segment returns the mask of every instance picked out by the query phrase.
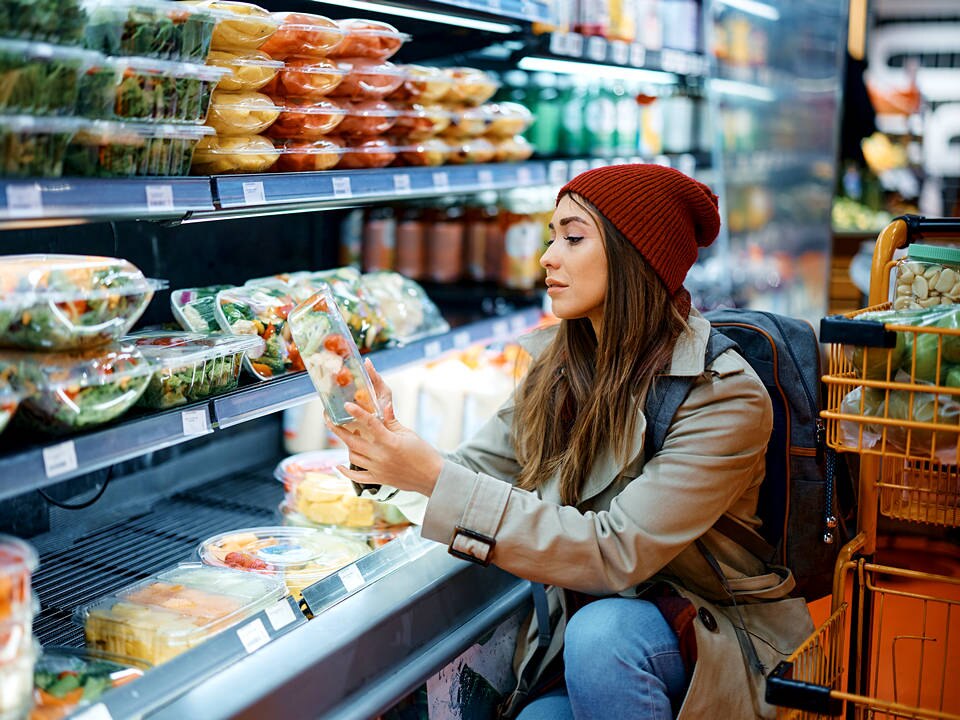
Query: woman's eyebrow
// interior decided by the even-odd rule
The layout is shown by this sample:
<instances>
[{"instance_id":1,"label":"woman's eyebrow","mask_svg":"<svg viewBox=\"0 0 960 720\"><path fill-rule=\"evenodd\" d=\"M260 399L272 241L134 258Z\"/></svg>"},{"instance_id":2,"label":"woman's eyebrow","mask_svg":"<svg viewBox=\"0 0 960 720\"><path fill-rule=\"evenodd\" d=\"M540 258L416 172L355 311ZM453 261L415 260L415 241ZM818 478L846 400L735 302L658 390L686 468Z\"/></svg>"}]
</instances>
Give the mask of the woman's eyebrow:
<instances>
[{"instance_id":1,"label":"woman's eyebrow","mask_svg":"<svg viewBox=\"0 0 960 720\"><path fill-rule=\"evenodd\" d=\"M579 222L582 224L588 224L586 220L578 216L570 216L559 219L559 226L564 226L572 222ZM553 229L554 225L552 222L548 224L548 229Z\"/></svg>"}]
</instances>

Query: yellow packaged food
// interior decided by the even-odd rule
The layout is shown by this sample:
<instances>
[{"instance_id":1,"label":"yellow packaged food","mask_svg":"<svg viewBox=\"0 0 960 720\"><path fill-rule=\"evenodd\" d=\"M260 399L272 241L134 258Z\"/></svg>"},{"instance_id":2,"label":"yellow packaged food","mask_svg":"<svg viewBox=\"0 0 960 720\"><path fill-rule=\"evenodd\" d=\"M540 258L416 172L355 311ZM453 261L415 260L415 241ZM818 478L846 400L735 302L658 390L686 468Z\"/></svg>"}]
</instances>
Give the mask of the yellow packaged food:
<instances>
[{"instance_id":1,"label":"yellow packaged food","mask_svg":"<svg viewBox=\"0 0 960 720\"><path fill-rule=\"evenodd\" d=\"M193 173L199 175L208 175L234 173L256 173L268 171L276 162L280 153L269 139L256 135L219 138L215 136L204 138L198 146L194 154L192 166Z\"/></svg>"},{"instance_id":2,"label":"yellow packaged food","mask_svg":"<svg viewBox=\"0 0 960 720\"><path fill-rule=\"evenodd\" d=\"M267 10L254 4L229 0L203 0L195 4L218 11L218 21L213 33L211 48L217 50L246 49L257 49L276 32L280 24Z\"/></svg>"},{"instance_id":3,"label":"yellow packaged food","mask_svg":"<svg viewBox=\"0 0 960 720\"><path fill-rule=\"evenodd\" d=\"M256 91L268 84L283 67L283 62L271 59L269 55L261 51L253 50L214 50L209 53L206 64L225 68L231 72L224 75L217 86L218 90L235 92L240 91Z\"/></svg>"},{"instance_id":4,"label":"yellow packaged food","mask_svg":"<svg viewBox=\"0 0 960 720\"><path fill-rule=\"evenodd\" d=\"M279 116L281 108L274 103L269 96L256 92L227 92L218 90L213 93L207 124L215 129L219 136L235 136L256 135L267 129Z\"/></svg>"}]
</instances>

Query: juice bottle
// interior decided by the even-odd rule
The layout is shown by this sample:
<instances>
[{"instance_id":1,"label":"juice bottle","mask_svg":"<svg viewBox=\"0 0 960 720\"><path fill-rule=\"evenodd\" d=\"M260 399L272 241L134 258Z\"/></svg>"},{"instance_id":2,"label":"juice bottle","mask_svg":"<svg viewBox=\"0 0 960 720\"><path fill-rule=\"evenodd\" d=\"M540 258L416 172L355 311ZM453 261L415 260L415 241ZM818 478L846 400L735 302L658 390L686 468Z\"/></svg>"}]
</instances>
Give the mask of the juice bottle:
<instances>
[{"instance_id":1,"label":"juice bottle","mask_svg":"<svg viewBox=\"0 0 960 720\"><path fill-rule=\"evenodd\" d=\"M453 282L461 278L464 273L465 227L463 207L452 204L438 211L436 219L428 231L427 259L429 279L438 282Z\"/></svg>"},{"instance_id":2,"label":"juice bottle","mask_svg":"<svg viewBox=\"0 0 960 720\"><path fill-rule=\"evenodd\" d=\"M396 221L393 210L390 206L373 207L368 210L363 230L363 267L366 272L393 270L396 245Z\"/></svg>"},{"instance_id":3,"label":"juice bottle","mask_svg":"<svg viewBox=\"0 0 960 720\"><path fill-rule=\"evenodd\" d=\"M420 279L426 276L426 228L423 209L416 206L408 206L399 212L396 227L396 259L395 263L397 272L414 279Z\"/></svg>"}]
</instances>

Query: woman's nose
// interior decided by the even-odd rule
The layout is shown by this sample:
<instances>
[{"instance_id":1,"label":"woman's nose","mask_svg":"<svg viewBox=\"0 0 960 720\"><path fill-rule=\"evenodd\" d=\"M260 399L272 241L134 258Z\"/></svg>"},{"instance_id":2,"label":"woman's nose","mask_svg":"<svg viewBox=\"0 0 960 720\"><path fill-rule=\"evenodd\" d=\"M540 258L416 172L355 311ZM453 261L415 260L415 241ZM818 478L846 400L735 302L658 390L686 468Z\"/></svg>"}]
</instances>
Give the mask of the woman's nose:
<instances>
[{"instance_id":1,"label":"woman's nose","mask_svg":"<svg viewBox=\"0 0 960 720\"><path fill-rule=\"evenodd\" d=\"M545 251L541 256L539 262L544 269L553 268L557 267L554 250L555 244L552 243L547 247Z\"/></svg>"}]
</instances>

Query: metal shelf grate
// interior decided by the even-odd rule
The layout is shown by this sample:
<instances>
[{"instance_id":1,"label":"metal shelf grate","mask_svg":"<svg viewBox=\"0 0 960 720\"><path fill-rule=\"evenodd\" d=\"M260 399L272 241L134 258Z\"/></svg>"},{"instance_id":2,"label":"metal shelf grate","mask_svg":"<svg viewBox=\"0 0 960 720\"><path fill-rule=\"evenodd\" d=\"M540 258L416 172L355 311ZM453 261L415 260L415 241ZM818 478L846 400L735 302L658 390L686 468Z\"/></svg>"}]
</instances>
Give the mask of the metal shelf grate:
<instances>
[{"instance_id":1,"label":"metal shelf grate","mask_svg":"<svg viewBox=\"0 0 960 720\"><path fill-rule=\"evenodd\" d=\"M283 491L282 485L271 479L262 470L245 475L216 480L157 503L151 512L134 516L93 531L57 546L54 539L46 545L53 548L41 554L40 565L32 581L42 609L34 620L34 634L42 645L83 646L83 629L72 623L71 616L76 608L181 562L196 560L195 549L201 541L214 534L234 529L275 523Z\"/></svg>"}]
</instances>

